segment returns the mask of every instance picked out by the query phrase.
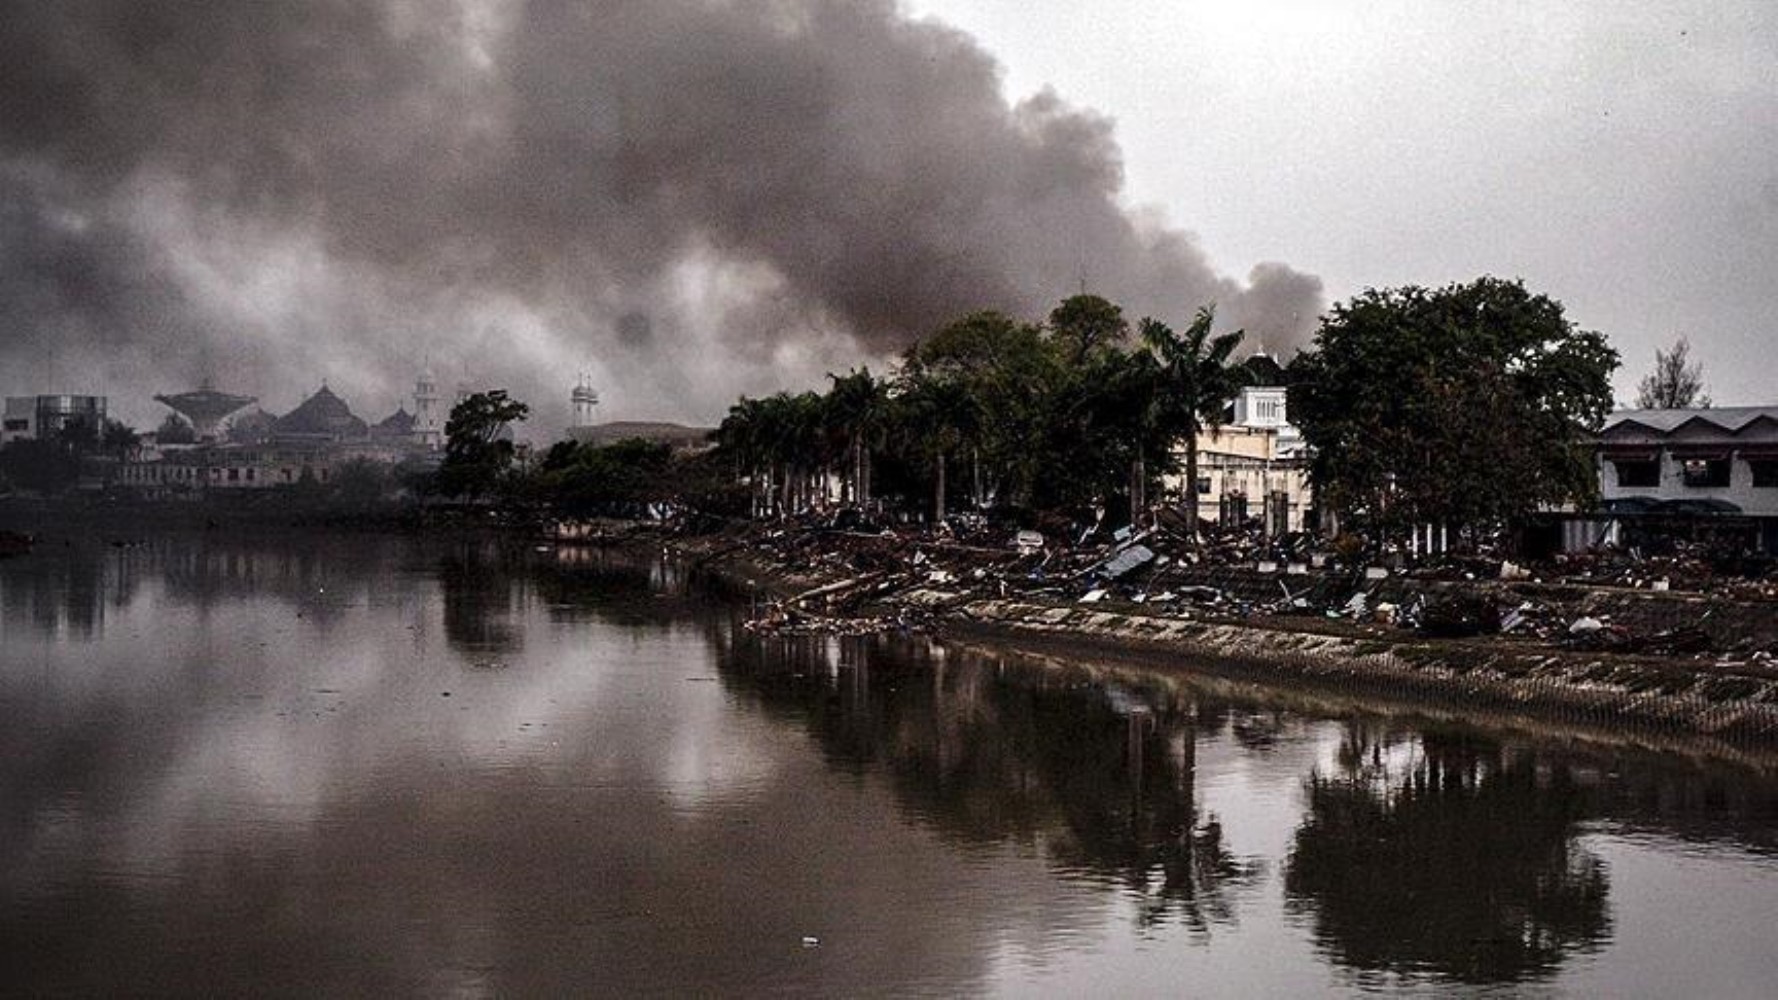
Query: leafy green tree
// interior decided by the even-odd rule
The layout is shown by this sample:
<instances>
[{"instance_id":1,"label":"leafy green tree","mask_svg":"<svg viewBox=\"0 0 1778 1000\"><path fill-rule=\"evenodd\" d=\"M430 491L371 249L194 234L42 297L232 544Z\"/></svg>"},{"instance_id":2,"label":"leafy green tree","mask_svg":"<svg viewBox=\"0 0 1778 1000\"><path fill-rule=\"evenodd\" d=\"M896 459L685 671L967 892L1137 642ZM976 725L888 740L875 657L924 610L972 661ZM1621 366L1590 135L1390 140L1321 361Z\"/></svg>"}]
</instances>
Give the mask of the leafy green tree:
<instances>
[{"instance_id":1,"label":"leafy green tree","mask_svg":"<svg viewBox=\"0 0 1778 1000\"><path fill-rule=\"evenodd\" d=\"M1214 315L1212 307L1200 308L1189 328L1178 334L1164 323L1147 317L1139 324L1142 341L1158 360L1161 390L1157 404L1161 422L1184 439L1186 454L1186 504L1189 523L1195 540L1199 522L1198 463L1198 436L1204 429L1221 427L1227 407L1244 383L1245 370L1230 363L1230 357L1245 335L1240 330L1213 336Z\"/></svg>"},{"instance_id":2,"label":"leafy green tree","mask_svg":"<svg viewBox=\"0 0 1778 1000\"><path fill-rule=\"evenodd\" d=\"M21 439L10 442L0 449L0 484L45 494L56 493L72 488L79 479L80 458L57 440Z\"/></svg>"},{"instance_id":3,"label":"leafy green tree","mask_svg":"<svg viewBox=\"0 0 1778 1000\"><path fill-rule=\"evenodd\" d=\"M368 506L384 498L396 485L389 465L368 458L360 457L351 459L334 468L329 479L328 488L333 497L345 505Z\"/></svg>"},{"instance_id":4,"label":"leafy green tree","mask_svg":"<svg viewBox=\"0 0 1778 1000\"><path fill-rule=\"evenodd\" d=\"M715 432L719 448L736 462L738 475L750 477L756 488L756 499L760 512L786 516L802 506L810 495L812 476L829 465L835 455L824 419L824 399L811 392L794 395L784 392L760 399L741 398Z\"/></svg>"},{"instance_id":5,"label":"leafy green tree","mask_svg":"<svg viewBox=\"0 0 1778 1000\"><path fill-rule=\"evenodd\" d=\"M641 439L629 439L598 447L565 442L552 448L539 475L545 497L564 513L580 516L625 512L619 508L671 498L673 489L667 474L673 458L668 445Z\"/></svg>"},{"instance_id":6,"label":"leafy green tree","mask_svg":"<svg viewBox=\"0 0 1778 1000\"><path fill-rule=\"evenodd\" d=\"M843 439L846 461L846 498L849 502L868 503L870 498L869 482L873 447L879 444L888 420L888 384L874 377L866 366L843 375L829 375L833 384L823 403L824 426Z\"/></svg>"},{"instance_id":7,"label":"leafy green tree","mask_svg":"<svg viewBox=\"0 0 1778 1000\"><path fill-rule=\"evenodd\" d=\"M475 498L490 492L504 480L511 466L515 450L507 431L511 424L527 419L529 407L522 402L510 399L503 389L468 395L453 407L446 424L446 453L438 474L438 490L447 495Z\"/></svg>"},{"instance_id":8,"label":"leafy green tree","mask_svg":"<svg viewBox=\"0 0 1778 1000\"><path fill-rule=\"evenodd\" d=\"M196 442L196 434L193 426L174 413L168 413L155 432L157 443L162 445L175 444L192 444Z\"/></svg>"},{"instance_id":9,"label":"leafy green tree","mask_svg":"<svg viewBox=\"0 0 1778 1000\"><path fill-rule=\"evenodd\" d=\"M933 473L933 527L937 527L947 517L948 473L950 461L974 436L979 427L978 414L965 383L958 378L924 377L906 382L896 399L897 425L903 447L931 462Z\"/></svg>"},{"instance_id":10,"label":"leafy green tree","mask_svg":"<svg viewBox=\"0 0 1778 1000\"><path fill-rule=\"evenodd\" d=\"M1313 452L1311 476L1319 498L1379 542L1420 524L1444 524L1472 533L1515 524L1544 505L1589 502L1598 488L1588 442L1611 408L1610 377L1619 359L1601 334L1575 329L1558 301L1528 291L1521 282L1486 277L1436 290L1415 287L1367 291L1329 311L1312 346L1292 364L1291 411Z\"/></svg>"},{"instance_id":11,"label":"leafy green tree","mask_svg":"<svg viewBox=\"0 0 1778 1000\"><path fill-rule=\"evenodd\" d=\"M1329 773L1315 773L1305 788L1306 811L1283 868L1283 891L1293 906L1311 920L1317 940L1335 962L1360 969L1411 976L1432 973L1463 983L1517 985L1549 975L1575 954L1597 946L1611 934L1609 872L1585 846L1586 792L1561 760L1543 760L1466 735L1425 732L1404 765L1375 766L1376 754L1406 741L1350 728Z\"/></svg>"},{"instance_id":12,"label":"leafy green tree","mask_svg":"<svg viewBox=\"0 0 1778 1000\"><path fill-rule=\"evenodd\" d=\"M743 396L732 406L713 434L718 452L733 463L735 479L749 481L754 487L754 514L764 514L771 493L767 475L767 450L764 443L764 406L761 400Z\"/></svg>"},{"instance_id":13,"label":"leafy green tree","mask_svg":"<svg viewBox=\"0 0 1778 1000\"><path fill-rule=\"evenodd\" d=\"M1049 318L1052 336L1062 349L1065 360L1074 365L1080 365L1093 353L1104 350L1114 350L1127 338L1128 326L1120 307L1099 296L1084 293L1064 299L1051 313Z\"/></svg>"},{"instance_id":14,"label":"leafy green tree","mask_svg":"<svg viewBox=\"0 0 1778 1000\"><path fill-rule=\"evenodd\" d=\"M1134 470L1145 466L1145 456L1165 455L1166 447L1154 409L1159 377L1151 359L1112 349L1093 352L1078 364L1069 363L1073 350L1053 342L1060 368L1053 383L1046 387L1039 433L1033 437L1034 454L1041 460L1030 492L1035 507L1081 513L1099 507L1115 523L1125 509L1119 498L1142 491L1132 484Z\"/></svg>"},{"instance_id":15,"label":"leafy green tree","mask_svg":"<svg viewBox=\"0 0 1778 1000\"><path fill-rule=\"evenodd\" d=\"M84 414L70 416L56 431L53 438L59 445L78 456L82 456L92 452L101 446L102 438L102 428L96 420Z\"/></svg>"},{"instance_id":16,"label":"leafy green tree","mask_svg":"<svg viewBox=\"0 0 1778 1000\"><path fill-rule=\"evenodd\" d=\"M1637 406L1643 409L1667 409L1710 408L1711 400L1704 390L1701 364L1691 361L1689 341L1682 336L1669 351L1657 350L1654 369L1639 383Z\"/></svg>"},{"instance_id":17,"label":"leafy green tree","mask_svg":"<svg viewBox=\"0 0 1778 1000\"><path fill-rule=\"evenodd\" d=\"M104 453L121 459L139 445L140 435L132 428L116 419L107 419L104 423L100 443Z\"/></svg>"},{"instance_id":18,"label":"leafy green tree","mask_svg":"<svg viewBox=\"0 0 1778 1000\"><path fill-rule=\"evenodd\" d=\"M968 314L944 327L905 353L900 380L903 387L938 378L957 385L972 401L970 451L972 495L979 506L992 498L1028 502L1043 465L1051 399L1063 371L1038 328L993 311Z\"/></svg>"},{"instance_id":19,"label":"leafy green tree","mask_svg":"<svg viewBox=\"0 0 1778 1000\"><path fill-rule=\"evenodd\" d=\"M835 377L826 396L785 394L737 401L715 434L721 461L729 463L736 478L754 482L756 512L787 513L805 504L816 475L842 468L851 499L872 497L873 470L882 466L889 491L915 503L926 492L935 520L942 520L954 498L963 494L955 469L966 460L969 495L979 509L992 504L1083 513L1092 506L1120 512L1116 500L1127 493L1132 514L1145 508L1150 482L1172 466L1172 443L1185 431L1219 419L1228 394L1217 389L1212 374L1229 379L1226 357L1239 337L1210 339L1207 313L1194 348L1212 353L1213 372L1186 371L1171 351L1187 349L1172 335L1140 351L1127 350L1128 326L1119 307L1097 296L1079 295L1058 304L1046 329L990 310L961 316L909 349L892 379L877 379L866 369Z\"/></svg>"}]
</instances>

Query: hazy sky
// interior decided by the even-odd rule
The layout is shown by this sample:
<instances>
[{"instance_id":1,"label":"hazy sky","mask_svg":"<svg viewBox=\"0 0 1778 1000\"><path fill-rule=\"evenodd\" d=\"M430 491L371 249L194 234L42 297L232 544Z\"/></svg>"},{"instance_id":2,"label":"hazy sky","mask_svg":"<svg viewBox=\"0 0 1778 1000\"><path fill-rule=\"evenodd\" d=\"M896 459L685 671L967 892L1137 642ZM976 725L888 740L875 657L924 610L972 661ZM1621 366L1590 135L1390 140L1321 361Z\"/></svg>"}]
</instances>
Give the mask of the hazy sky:
<instances>
[{"instance_id":1,"label":"hazy sky","mask_svg":"<svg viewBox=\"0 0 1778 1000\"><path fill-rule=\"evenodd\" d=\"M1003 62L1009 95L1047 87L1113 117L1124 154L1129 202L1160 205L1176 224L1197 233L1214 264L1238 272L1247 262L1277 258L1322 277L1331 302L1369 286L1446 283L1487 273L1517 277L1564 302L1578 324L1607 333L1625 359L1617 381L1620 398L1629 398L1657 348L1689 335L1718 405L1778 402L1778 3L1760 0L1502 2L1395 0L913 0L911 9L969 30Z\"/></svg>"},{"instance_id":2,"label":"hazy sky","mask_svg":"<svg viewBox=\"0 0 1778 1000\"><path fill-rule=\"evenodd\" d=\"M1279 354L1305 342L1322 307L1366 287L1515 276L1565 302L1577 323L1607 333L1626 357L1618 392L1627 399L1657 347L1689 334L1718 404L1774 402L1771 324L1778 288L1778 3L1506 3L1058 0L296 0L263 6L204 0L0 0L0 378L0 392L101 391L133 423L159 419L150 397L204 380L287 410L325 379L371 420L392 410L427 363L445 384L502 385L534 403L540 435L565 424L575 373L587 371L604 398L600 419L716 419L737 394L821 385L824 373L884 359L961 311L992 306L1034 318L1083 285L1144 314L1180 320L1205 301Z\"/></svg>"}]
</instances>

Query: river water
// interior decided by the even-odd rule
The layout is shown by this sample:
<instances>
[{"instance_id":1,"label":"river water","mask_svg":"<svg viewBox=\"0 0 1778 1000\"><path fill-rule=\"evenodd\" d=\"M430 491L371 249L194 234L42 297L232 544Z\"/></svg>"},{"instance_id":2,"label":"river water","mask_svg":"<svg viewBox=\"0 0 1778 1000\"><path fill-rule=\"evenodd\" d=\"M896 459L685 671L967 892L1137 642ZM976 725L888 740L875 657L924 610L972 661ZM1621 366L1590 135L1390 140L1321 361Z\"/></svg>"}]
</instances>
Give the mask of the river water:
<instances>
[{"instance_id":1,"label":"river water","mask_svg":"<svg viewBox=\"0 0 1778 1000\"><path fill-rule=\"evenodd\" d=\"M8 993L303 995L822 995L1287 996L1362 994L1769 997L1778 978L1778 777L1746 762L1720 763L1377 715L1184 673L1147 674L938 645L917 637L765 639L740 629L748 598L720 594L667 561L476 543L337 536L248 539L193 535L119 548L89 541L0 562L0 989Z\"/></svg>"}]
</instances>

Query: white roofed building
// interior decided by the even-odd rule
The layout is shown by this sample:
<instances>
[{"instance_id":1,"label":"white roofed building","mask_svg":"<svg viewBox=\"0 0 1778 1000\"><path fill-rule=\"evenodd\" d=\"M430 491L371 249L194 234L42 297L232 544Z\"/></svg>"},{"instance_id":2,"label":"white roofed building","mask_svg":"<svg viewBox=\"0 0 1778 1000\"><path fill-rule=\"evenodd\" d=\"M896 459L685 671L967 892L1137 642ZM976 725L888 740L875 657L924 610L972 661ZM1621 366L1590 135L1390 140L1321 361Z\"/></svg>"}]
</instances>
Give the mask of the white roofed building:
<instances>
[{"instance_id":1,"label":"white roofed building","mask_svg":"<svg viewBox=\"0 0 1778 1000\"><path fill-rule=\"evenodd\" d=\"M1563 542L1572 551L1603 542L1627 544L1659 544L1656 536L1714 541L1769 553L1778 552L1778 406L1695 409L1627 410L1611 414L1595 442L1601 501L1599 512L1572 517Z\"/></svg>"}]
</instances>

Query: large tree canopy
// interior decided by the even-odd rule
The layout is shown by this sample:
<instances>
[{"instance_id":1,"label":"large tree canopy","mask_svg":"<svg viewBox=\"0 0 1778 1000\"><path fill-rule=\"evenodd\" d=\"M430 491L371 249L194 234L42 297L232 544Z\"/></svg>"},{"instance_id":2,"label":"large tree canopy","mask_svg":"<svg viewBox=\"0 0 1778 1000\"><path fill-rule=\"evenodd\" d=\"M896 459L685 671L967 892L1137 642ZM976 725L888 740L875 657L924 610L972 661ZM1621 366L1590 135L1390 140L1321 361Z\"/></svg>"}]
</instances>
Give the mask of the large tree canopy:
<instances>
[{"instance_id":1,"label":"large tree canopy","mask_svg":"<svg viewBox=\"0 0 1778 1000\"><path fill-rule=\"evenodd\" d=\"M1434 290L1414 286L1365 292L1331 309L1309 349L1292 365L1291 413L1314 452L1311 474L1320 498L1344 517L1380 535L1424 523L1481 529L1515 522L1542 506L1591 500L1597 488L1588 442L1611 408L1610 378L1619 358L1600 333L1575 329L1556 300L1528 291L1521 282L1486 277Z\"/></svg>"},{"instance_id":2,"label":"large tree canopy","mask_svg":"<svg viewBox=\"0 0 1778 1000\"><path fill-rule=\"evenodd\" d=\"M468 395L453 407L446 424L446 452L437 480L440 491L448 495L476 497L494 489L505 475L514 457L514 443L503 434L511 424L526 419L530 408L524 403L510 398L503 389Z\"/></svg>"}]
</instances>

